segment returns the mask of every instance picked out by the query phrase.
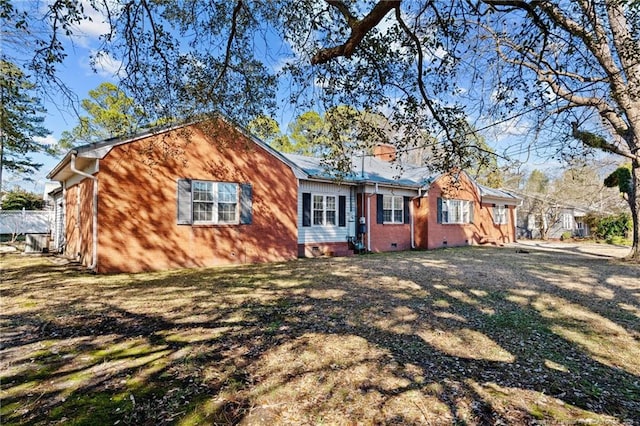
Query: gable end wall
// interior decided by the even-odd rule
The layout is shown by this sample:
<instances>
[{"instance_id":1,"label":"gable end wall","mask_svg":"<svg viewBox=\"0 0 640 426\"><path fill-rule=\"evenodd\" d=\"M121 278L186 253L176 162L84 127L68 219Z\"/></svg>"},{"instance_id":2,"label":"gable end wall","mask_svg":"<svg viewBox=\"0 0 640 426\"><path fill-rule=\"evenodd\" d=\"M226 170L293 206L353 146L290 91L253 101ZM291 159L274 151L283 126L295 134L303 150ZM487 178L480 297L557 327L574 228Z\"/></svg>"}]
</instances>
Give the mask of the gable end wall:
<instances>
[{"instance_id":1,"label":"gable end wall","mask_svg":"<svg viewBox=\"0 0 640 426\"><path fill-rule=\"evenodd\" d=\"M223 125L205 131L197 126L190 126L185 137L184 129L150 137L114 147L108 155L100 161L99 186L99 203L98 272L132 272L190 267L206 267L218 265L281 261L293 259L297 256L296 202L297 198L297 180L287 165L231 127ZM252 223L240 225L177 225L177 180L182 178L222 182L249 183L252 187Z\"/></svg>"},{"instance_id":2,"label":"gable end wall","mask_svg":"<svg viewBox=\"0 0 640 426\"><path fill-rule=\"evenodd\" d=\"M515 209L512 205L507 209L508 223L503 225L494 224L493 213L493 204L482 203L475 186L465 174L460 174L459 183L454 185L449 175L443 175L434 182L428 190L427 197L420 201L428 206L428 211L425 215L427 222L422 219L418 227L416 239L418 247L427 249L471 245L476 245L488 243L497 244L503 244L515 241ZM465 224L439 224L437 218L437 201L439 197L451 199L466 200L473 202L473 223Z\"/></svg>"}]
</instances>

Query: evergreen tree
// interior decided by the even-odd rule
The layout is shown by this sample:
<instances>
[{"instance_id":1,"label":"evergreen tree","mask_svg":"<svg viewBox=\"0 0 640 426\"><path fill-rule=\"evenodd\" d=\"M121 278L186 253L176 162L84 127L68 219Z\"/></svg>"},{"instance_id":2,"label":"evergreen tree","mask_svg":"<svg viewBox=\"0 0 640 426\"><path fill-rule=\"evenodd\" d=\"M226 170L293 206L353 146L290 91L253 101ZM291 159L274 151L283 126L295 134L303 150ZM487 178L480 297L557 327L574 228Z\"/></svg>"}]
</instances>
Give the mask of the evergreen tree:
<instances>
[{"instance_id":1,"label":"evergreen tree","mask_svg":"<svg viewBox=\"0 0 640 426\"><path fill-rule=\"evenodd\" d=\"M14 189L7 192L3 195L1 204L2 210L20 210L24 209L29 210L41 210L44 206L44 200L39 194L32 193L20 188Z\"/></svg>"},{"instance_id":2,"label":"evergreen tree","mask_svg":"<svg viewBox=\"0 0 640 426\"><path fill-rule=\"evenodd\" d=\"M276 120L270 117L263 115L261 115L250 121L247 127L250 132L265 142L278 151L287 153L289 152L293 152L293 147L290 140L287 135L283 135Z\"/></svg>"},{"instance_id":3,"label":"evergreen tree","mask_svg":"<svg viewBox=\"0 0 640 426\"><path fill-rule=\"evenodd\" d=\"M60 141L60 145L67 149L77 145L100 141L106 139L133 134L141 127L146 117L142 109L136 106L132 98L128 97L125 92L112 83L104 82L95 89L89 91L89 98L82 100L81 105L88 115L79 117L79 123L70 131L63 132Z\"/></svg>"},{"instance_id":4,"label":"evergreen tree","mask_svg":"<svg viewBox=\"0 0 640 426\"><path fill-rule=\"evenodd\" d=\"M49 152L48 148L35 139L48 135L49 131L42 126L45 110L42 105L40 99L31 94L34 86L20 69L12 63L0 58L0 190L2 183L2 172L6 170L17 173L31 174L40 169L41 164L34 162L29 155L39 152Z\"/></svg>"}]
</instances>

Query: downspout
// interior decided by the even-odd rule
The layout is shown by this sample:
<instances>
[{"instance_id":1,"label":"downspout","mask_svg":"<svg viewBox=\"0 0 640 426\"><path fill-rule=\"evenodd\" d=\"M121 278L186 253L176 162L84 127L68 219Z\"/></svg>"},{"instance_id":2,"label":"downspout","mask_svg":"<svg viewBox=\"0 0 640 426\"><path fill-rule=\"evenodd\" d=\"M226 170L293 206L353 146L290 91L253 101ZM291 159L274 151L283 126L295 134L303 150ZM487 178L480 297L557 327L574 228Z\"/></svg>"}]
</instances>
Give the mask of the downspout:
<instances>
[{"instance_id":1,"label":"downspout","mask_svg":"<svg viewBox=\"0 0 640 426\"><path fill-rule=\"evenodd\" d=\"M367 216L366 220L367 226L367 251L369 252L371 251L371 247L370 220L370 200L371 196L367 196Z\"/></svg>"},{"instance_id":2,"label":"downspout","mask_svg":"<svg viewBox=\"0 0 640 426\"><path fill-rule=\"evenodd\" d=\"M375 190L373 194L369 194L367 197L367 220L366 218L367 226L367 251L371 253L371 235L370 228L371 230L370 211L370 200L373 195L377 195L378 193L378 184L376 181L375 186Z\"/></svg>"},{"instance_id":3,"label":"downspout","mask_svg":"<svg viewBox=\"0 0 640 426\"><path fill-rule=\"evenodd\" d=\"M63 219L62 224L63 228L62 229L62 233L63 237L58 236L58 241L63 247L58 247L59 253L65 254L67 247L66 248L67 236L67 213L66 209L67 205L66 200L67 193L67 189L66 180L62 182L62 211Z\"/></svg>"},{"instance_id":4,"label":"downspout","mask_svg":"<svg viewBox=\"0 0 640 426\"><path fill-rule=\"evenodd\" d=\"M93 194L92 217L92 263L87 267L90 269L95 271L97 264L98 242L97 244L98 232L97 228L98 224L98 208L97 204L98 200L98 182L97 177L80 170L76 168L76 163L77 151L72 151L71 156L70 167L71 171L81 176L91 179L93 182Z\"/></svg>"}]
</instances>

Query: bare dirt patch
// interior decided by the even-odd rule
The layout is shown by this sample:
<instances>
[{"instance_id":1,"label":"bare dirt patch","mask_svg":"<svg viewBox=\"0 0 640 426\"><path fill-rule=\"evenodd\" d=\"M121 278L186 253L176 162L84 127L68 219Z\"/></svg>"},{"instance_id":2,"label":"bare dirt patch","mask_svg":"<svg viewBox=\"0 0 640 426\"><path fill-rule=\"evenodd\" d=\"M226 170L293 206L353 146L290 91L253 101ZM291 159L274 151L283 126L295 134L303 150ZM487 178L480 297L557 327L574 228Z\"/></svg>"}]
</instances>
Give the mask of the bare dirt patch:
<instances>
[{"instance_id":1,"label":"bare dirt patch","mask_svg":"<svg viewBox=\"0 0 640 426\"><path fill-rule=\"evenodd\" d=\"M562 424L634 424L640 416L640 267L611 258L573 250L542 250L531 245L524 254L514 248L469 248L359 256L351 258L309 259L289 263L128 275L94 276L50 258L3 257L0 349L1 408L2 424Z\"/></svg>"}]
</instances>

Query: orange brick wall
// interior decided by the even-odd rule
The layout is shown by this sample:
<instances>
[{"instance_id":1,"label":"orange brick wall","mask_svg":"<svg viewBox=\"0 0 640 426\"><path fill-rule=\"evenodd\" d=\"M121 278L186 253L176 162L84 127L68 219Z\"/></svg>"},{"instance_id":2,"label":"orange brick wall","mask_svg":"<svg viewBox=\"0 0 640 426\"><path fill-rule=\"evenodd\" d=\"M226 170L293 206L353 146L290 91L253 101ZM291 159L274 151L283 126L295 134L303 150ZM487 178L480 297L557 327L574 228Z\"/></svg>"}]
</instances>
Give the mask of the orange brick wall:
<instances>
[{"instance_id":1,"label":"orange brick wall","mask_svg":"<svg viewBox=\"0 0 640 426\"><path fill-rule=\"evenodd\" d=\"M365 216L369 222L368 232L365 236L364 241L365 249L375 252L382 252L406 250L411 249L411 237L409 224L380 224L376 223L377 200L376 194L367 194L364 194L364 201L362 193L357 195L358 217ZM367 218L367 204L369 208L370 215Z\"/></svg>"},{"instance_id":2,"label":"orange brick wall","mask_svg":"<svg viewBox=\"0 0 640 426\"><path fill-rule=\"evenodd\" d=\"M453 184L449 175L444 175L435 181L431 186L426 197L421 200L427 207L428 211L419 210L419 224L416 230L416 243L418 247L431 249L445 247L481 244L483 242L507 243L515 241L515 211L513 206L508 208L508 224L502 225L496 225L493 221L493 204L482 204L474 185L464 174L460 174L458 185ZM437 197L472 201L474 206L474 221L470 224L437 224ZM428 221L424 220L428 215Z\"/></svg>"},{"instance_id":3,"label":"orange brick wall","mask_svg":"<svg viewBox=\"0 0 640 426\"><path fill-rule=\"evenodd\" d=\"M429 205L429 198L425 197L414 200L414 239L416 248L426 249L429 248L427 239L430 223L429 214L430 210ZM432 221L436 223L436 217L434 213Z\"/></svg>"},{"instance_id":4,"label":"orange brick wall","mask_svg":"<svg viewBox=\"0 0 640 426\"><path fill-rule=\"evenodd\" d=\"M322 242L318 243L314 243L298 244L298 257L338 256L349 256L353 254L353 252L350 248L348 242Z\"/></svg>"},{"instance_id":5,"label":"orange brick wall","mask_svg":"<svg viewBox=\"0 0 640 426\"><path fill-rule=\"evenodd\" d=\"M93 223L93 182L89 179L85 179L80 182L68 188L65 194L65 203L67 207L65 217L65 247L64 252L67 257L78 260L85 266L89 266L93 260L93 235L92 231ZM78 204L78 196L81 200Z\"/></svg>"},{"instance_id":6,"label":"orange brick wall","mask_svg":"<svg viewBox=\"0 0 640 426\"><path fill-rule=\"evenodd\" d=\"M115 147L98 165L99 198L98 272L132 272L189 267L203 267L226 264L291 260L297 257L297 181L289 167L231 127L222 125L205 128L192 125L186 135L184 129L150 137ZM179 178L242 183L251 183L253 193L252 224L240 225L177 225L177 182ZM74 211L69 203L66 211Z\"/></svg>"}]
</instances>

